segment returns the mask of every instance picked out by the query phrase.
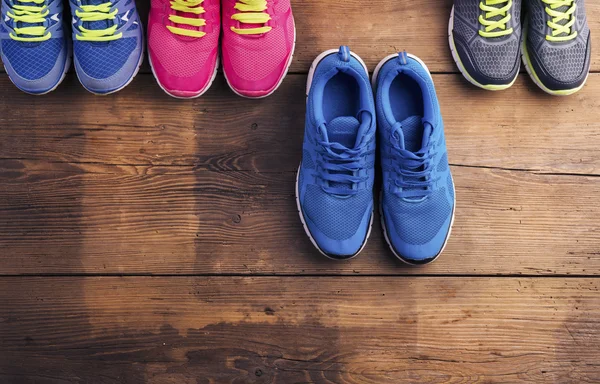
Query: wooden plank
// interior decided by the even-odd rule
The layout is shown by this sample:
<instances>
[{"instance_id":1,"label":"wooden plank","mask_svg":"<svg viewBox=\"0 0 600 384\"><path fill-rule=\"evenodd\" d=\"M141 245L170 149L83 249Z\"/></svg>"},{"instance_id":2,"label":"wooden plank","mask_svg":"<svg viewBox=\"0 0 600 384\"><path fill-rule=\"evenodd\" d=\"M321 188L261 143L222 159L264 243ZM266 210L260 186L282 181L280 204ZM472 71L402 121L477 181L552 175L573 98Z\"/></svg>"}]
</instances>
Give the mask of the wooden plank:
<instances>
[{"instance_id":1,"label":"wooden plank","mask_svg":"<svg viewBox=\"0 0 600 384\"><path fill-rule=\"evenodd\" d=\"M0 278L0 320L0 382L56 384L70 382L114 384L161 383L443 383L597 383L600 379L600 348L599 279L431 278L263 278L84 278Z\"/></svg>"},{"instance_id":2,"label":"wooden plank","mask_svg":"<svg viewBox=\"0 0 600 384\"><path fill-rule=\"evenodd\" d=\"M533 173L464 167L453 167L457 190L457 215L451 240L444 255L435 263L425 268L405 268L393 257L384 241L377 217L372 236L363 254L351 262L338 263L327 260L318 254L303 231L296 209L294 194L295 172L256 173L252 172L217 172L185 167L112 166L93 164L54 164L13 160L0 162L0 248L7 257L0 258L1 274L72 273L127 273L182 274L186 273L349 274L557 274L597 275L600 270L600 207L593 201L600 193L600 178L558 175L538 175Z\"/></svg>"},{"instance_id":3,"label":"wooden plank","mask_svg":"<svg viewBox=\"0 0 600 384\"><path fill-rule=\"evenodd\" d=\"M301 156L301 146L304 128L304 101L305 75L290 75L276 95L264 100L249 100L234 96L223 80L219 80L205 97L190 102L170 98L161 91L150 75L141 75L129 88L114 96L102 98L91 95L78 86L75 78L70 76L60 90L42 98L29 97L14 89L6 77L0 77L0 159L31 159L56 162L88 162L114 164L190 165L215 170L274 171L295 171ZM593 74L582 92L566 99L547 96L522 76L511 90L495 93L474 90L458 75L434 75L445 119L447 139L451 164L533 170L545 172L600 174L600 74Z\"/></svg>"}]
</instances>

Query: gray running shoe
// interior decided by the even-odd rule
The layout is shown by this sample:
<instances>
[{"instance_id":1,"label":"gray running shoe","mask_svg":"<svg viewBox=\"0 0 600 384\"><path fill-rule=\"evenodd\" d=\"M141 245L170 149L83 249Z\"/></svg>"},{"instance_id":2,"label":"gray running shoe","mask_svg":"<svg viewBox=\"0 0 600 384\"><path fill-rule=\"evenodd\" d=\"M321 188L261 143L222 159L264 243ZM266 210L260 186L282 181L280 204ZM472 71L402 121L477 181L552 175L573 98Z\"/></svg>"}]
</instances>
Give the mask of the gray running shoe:
<instances>
[{"instance_id":1,"label":"gray running shoe","mask_svg":"<svg viewBox=\"0 0 600 384\"><path fill-rule=\"evenodd\" d=\"M520 43L522 30L520 20L521 0L455 0L449 23L449 41L453 57L461 72L468 81L477 86L489 90L502 90L511 86L517 77L520 67Z\"/></svg>"},{"instance_id":2,"label":"gray running shoe","mask_svg":"<svg viewBox=\"0 0 600 384\"><path fill-rule=\"evenodd\" d=\"M581 89L587 79L590 68L591 39L585 11L584 0L527 0L527 12L522 50L523 61L529 74L535 83L544 91L553 95L570 95Z\"/></svg>"}]
</instances>

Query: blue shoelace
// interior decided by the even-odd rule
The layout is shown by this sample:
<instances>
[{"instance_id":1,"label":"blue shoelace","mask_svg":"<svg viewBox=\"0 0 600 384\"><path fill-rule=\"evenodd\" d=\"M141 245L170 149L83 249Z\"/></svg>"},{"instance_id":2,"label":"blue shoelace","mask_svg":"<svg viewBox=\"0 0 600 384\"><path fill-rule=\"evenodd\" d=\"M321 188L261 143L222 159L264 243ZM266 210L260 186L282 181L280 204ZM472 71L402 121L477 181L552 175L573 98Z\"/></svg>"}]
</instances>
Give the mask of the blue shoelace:
<instances>
[{"instance_id":1,"label":"blue shoelace","mask_svg":"<svg viewBox=\"0 0 600 384\"><path fill-rule=\"evenodd\" d=\"M395 174L400 177L396 177L394 181L395 186L400 189L397 194L404 198L423 198L429 196L432 192L432 186L438 180L431 177L434 168L433 159L432 143L416 152L412 152L402 148L399 144L399 139L398 130L401 130L401 124L397 123L393 128L391 140L392 145L396 151L396 156L393 157L393 167Z\"/></svg>"},{"instance_id":2,"label":"blue shoelace","mask_svg":"<svg viewBox=\"0 0 600 384\"><path fill-rule=\"evenodd\" d=\"M317 162L319 172L318 177L327 183L323 184L323 189L328 193L341 196L348 196L357 194L360 191L353 185L366 181L369 177L359 177L354 175L359 171L364 168L364 157L374 152L366 150L369 142L366 137L357 148L350 149L338 143L332 143L325 141L317 140L319 147L320 158ZM317 129L324 129L322 126ZM337 185L334 188L331 184Z\"/></svg>"}]
</instances>

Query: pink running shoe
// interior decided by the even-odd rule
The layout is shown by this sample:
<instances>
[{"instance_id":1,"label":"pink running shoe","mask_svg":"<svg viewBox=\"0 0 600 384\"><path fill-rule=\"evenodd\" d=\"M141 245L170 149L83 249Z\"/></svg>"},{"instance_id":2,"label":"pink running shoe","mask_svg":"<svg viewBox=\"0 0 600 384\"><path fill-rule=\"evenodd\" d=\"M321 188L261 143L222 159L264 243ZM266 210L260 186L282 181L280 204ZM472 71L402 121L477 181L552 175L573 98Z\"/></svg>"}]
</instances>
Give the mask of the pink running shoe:
<instances>
[{"instance_id":1,"label":"pink running shoe","mask_svg":"<svg viewBox=\"0 0 600 384\"><path fill-rule=\"evenodd\" d=\"M149 57L154 75L162 89L171 96L179 98L197 98L207 91L215 78L218 66L218 48L220 32L220 7L219 0L152 0L148 26L148 37Z\"/></svg>"},{"instance_id":2,"label":"pink running shoe","mask_svg":"<svg viewBox=\"0 0 600 384\"><path fill-rule=\"evenodd\" d=\"M223 28L222 56L224 73L229 85L235 93L243 97L256 98L266 97L274 92L282 82L291 63L295 44L295 24L289 0L222 0Z\"/></svg>"}]
</instances>

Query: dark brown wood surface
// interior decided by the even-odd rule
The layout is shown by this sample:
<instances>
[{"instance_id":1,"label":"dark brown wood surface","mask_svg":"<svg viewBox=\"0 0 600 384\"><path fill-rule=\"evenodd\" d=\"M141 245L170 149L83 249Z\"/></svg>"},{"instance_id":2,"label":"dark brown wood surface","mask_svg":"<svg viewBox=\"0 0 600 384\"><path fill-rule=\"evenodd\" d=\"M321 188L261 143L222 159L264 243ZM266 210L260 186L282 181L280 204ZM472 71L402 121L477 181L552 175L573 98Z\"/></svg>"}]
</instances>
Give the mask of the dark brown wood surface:
<instances>
[{"instance_id":1,"label":"dark brown wood surface","mask_svg":"<svg viewBox=\"0 0 600 384\"><path fill-rule=\"evenodd\" d=\"M598 383L599 373L600 304L598 279L523 278L339 277L105 277L23 278L9 278L10 284L0 292L0 299L9 313L0 317L0 336L4 342L0 376L1 381L52 383L253 383L514 383Z\"/></svg>"},{"instance_id":2,"label":"dark brown wood surface","mask_svg":"<svg viewBox=\"0 0 600 384\"><path fill-rule=\"evenodd\" d=\"M146 66L126 90L104 98L86 93L72 73L56 91L44 97L30 97L16 90L4 74L0 75L0 384L129 383L542 383L600 383L600 292L600 203L600 60L594 49L590 79L581 93L563 99L544 95L523 72L513 88L496 94L472 88L457 72L447 47L447 20L452 0L382 1L310 1L293 1L299 38L290 74L275 95L263 100L245 100L231 93L221 75L204 97L188 102L167 97L156 84ZM306 71L316 54L345 43L362 56L371 71L382 57L402 48L419 55L432 69L444 116L451 165L457 189L457 215L452 237L444 255L432 265L412 269L395 260L385 243L377 219L366 250L351 262L337 263L323 258L307 240L298 217L294 197L295 172L301 157ZM598 37L600 3L587 0L593 39ZM144 19L150 1L137 1Z\"/></svg>"}]
</instances>

